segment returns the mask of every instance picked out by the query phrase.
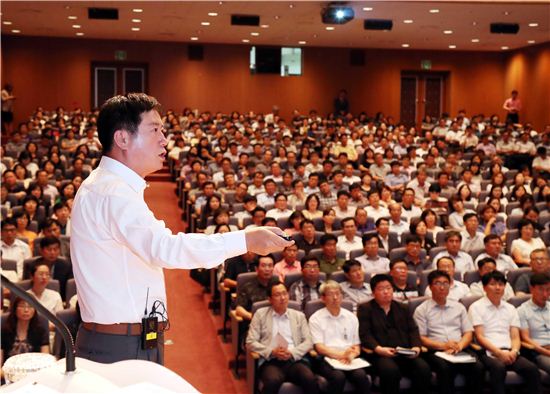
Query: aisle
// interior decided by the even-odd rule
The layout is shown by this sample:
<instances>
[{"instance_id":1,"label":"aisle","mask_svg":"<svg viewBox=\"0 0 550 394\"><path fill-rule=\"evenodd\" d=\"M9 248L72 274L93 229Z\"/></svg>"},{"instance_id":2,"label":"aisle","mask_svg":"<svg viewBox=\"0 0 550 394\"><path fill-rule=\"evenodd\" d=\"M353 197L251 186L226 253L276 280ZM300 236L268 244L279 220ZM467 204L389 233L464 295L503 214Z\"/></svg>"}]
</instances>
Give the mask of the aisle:
<instances>
[{"instance_id":1,"label":"aisle","mask_svg":"<svg viewBox=\"0 0 550 394\"><path fill-rule=\"evenodd\" d=\"M187 380L203 393L224 394L245 393L245 384L244 380L235 381L228 368L226 355L228 345L222 343L216 334L219 319L214 319L208 309L202 290L189 276L189 271L179 270L165 270L165 278L168 300L168 306L171 328L165 335L165 339L174 343L165 347L165 366L175 372ZM177 197L174 192L175 183L167 182L150 181L149 186L145 191L145 199L157 218L165 221L167 226L174 231L182 231L181 211L177 205Z\"/></svg>"}]
</instances>

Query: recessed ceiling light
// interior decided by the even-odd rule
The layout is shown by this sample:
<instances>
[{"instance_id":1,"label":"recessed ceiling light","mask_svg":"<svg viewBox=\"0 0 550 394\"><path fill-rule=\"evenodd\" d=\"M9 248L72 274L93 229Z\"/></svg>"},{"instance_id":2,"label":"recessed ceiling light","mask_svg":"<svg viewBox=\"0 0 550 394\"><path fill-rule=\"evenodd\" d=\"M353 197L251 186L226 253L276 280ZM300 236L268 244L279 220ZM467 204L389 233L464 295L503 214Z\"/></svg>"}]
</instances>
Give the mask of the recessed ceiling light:
<instances>
[{"instance_id":1,"label":"recessed ceiling light","mask_svg":"<svg viewBox=\"0 0 550 394\"><path fill-rule=\"evenodd\" d=\"M403 23L408 24L412 24L413 22L413 20L411 19L407 19L403 20Z\"/></svg>"},{"instance_id":2,"label":"recessed ceiling light","mask_svg":"<svg viewBox=\"0 0 550 394\"><path fill-rule=\"evenodd\" d=\"M269 25L267 24L264 24L260 25L260 27L266 29L264 28L269 28Z\"/></svg>"},{"instance_id":3,"label":"recessed ceiling light","mask_svg":"<svg viewBox=\"0 0 550 394\"><path fill-rule=\"evenodd\" d=\"M76 36L84 36L84 33L82 32L78 32L77 31Z\"/></svg>"},{"instance_id":4,"label":"recessed ceiling light","mask_svg":"<svg viewBox=\"0 0 550 394\"><path fill-rule=\"evenodd\" d=\"M332 26L327 26L325 29L328 31L332 31L336 29Z\"/></svg>"},{"instance_id":5,"label":"recessed ceiling light","mask_svg":"<svg viewBox=\"0 0 550 394\"><path fill-rule=\"evenodd\" d=\"M433 14L439 13L440 12L439 9L430 9L429 12Z\"/></svg>"},{"instance_id":6,"label":"recessed ceiling light","mask_svg":"<svg viewBox=\"0 0 550 394\"><path fill-rule=\"evenodd\" d=\"M290 9L294 8L294 4L289 4L289 8L292 8Z\"/></svg>"},{"instance_id":7,"label":"recessed ceiling light","mask_svg":"<svg viewBox=\"0 0 550 394\"><path fill-rule=\"evenodd\" d=\"M17 29L14 29L10 31L13 33L20 33L21 31Z\"/></svg>"},{"instance_id":8,"label":"recessed ceiling light","mask_svg":"<svg viewBox=\"0 0 550 394\"><path fill-rule=\"evenodd\" d=\"M401 45L403 48L407 48L411 46L408 44L403 44Z\"/></svg>"},{"instance_id":9,"label":"recessed ceiling light","mask_svg":"<svg viewBox=\"0 0 550 394\"><path fill-rule=\"evenodd\" d=\"M132 27L131 30L134 31L140 31L140 28L138 27Z\"/></svg>"},{"instance_id":10,"label":"recessed ceiling light","mask_svg":"<svg viewBox=\"0 0 550 394\"><path fill-rule=\"evenodd\" d=\"M67 17L69 20L76 20L77 18L77 16L75 16L72 15Z\"/></svg>"},{"instance_id":11,"label":"recessed ceiling light","mask_svg":"<svg viewBox=\"0 0 550 394\"><path fill-rule=\"evenodd\" d=\"M303 45L307 44L307 42L305 41L299 41L298 44Z\"/></svg>"},{"instance_id":12,"label":"recessed ceiling light","mask_svg":"<svg viewBox=\"0 0 550 394\"><path fill-rule=\"evenodd\" d=\"M134 13L142 13L143 11L143 9L137 8L136 8L132 10Z\"/></svg>"},{"instance_id":13,"label":"recessed ceiling light","mask_svg":"<svg viewBox=\"0 0 550 394\"><path fill-rule=\"evenodd\" d=\"M528 44L534 44L537 42L534 40L528 40L528 42L527 40Z\"/></svg>"},{"instance_id":14,"label":"recessed ceiling light","mask_svg":"<svg viewBox=\"0 0 550 394\"><path fill-rule=\"evenodd\" d=\"M533 23L529 23L528 26L531 27L538 27L539 25L538 23L534 22Z\"/></svg>"},{"instance_id":15,"label":"recessed ceiling light","mask_svg":"<svg viewBox=\"0 0 550 394\"><path fill-rule=\"evenodd\" d=\"M210 12L209 11L208 16L212 16L213 17L218 16L218 13L214 12Z\"/></svg>"},{"instance_id":16,"label":"recessed ceiling light","mask_svg":"<svg viewBox=\"0 0 550 394\"><path fill-rule=\"evenodd\" d=\"M3 21L2 23L5 25L12 25L12 22L10 21Z\"/></svg>"},{"instance_id":17,"label":"recessed ceiling light","mask_svg":"<svg viewBox=\"0 0 550 394\"><path fill-rule=\"evenodd\" d=\"M244 43L248 43L251 41L248 39L242 39L242 42Z\"/></svg>"},{"instance_id":18,"label":"recessed ceiling light","mask_svg":"<svg viewBox=\"0 0 550 394\"><path fill-rule=\"evenodd\" d=\"M71 28L80 29L81 27L81 25L76 24L71 26L73 27Z\"/></svg>"},{"instance_id":19,"label":"recessed ceiling light","mask_svg":"<svg viewBox=\"0 0 550 394\"><path fill-rule=\"evenodd\" d=\"M451 30L444 30L443 33L447 35L452 34L453 34L453 31Z\"/></svg>"},{"instance_id":20,"label":"recessed ceiling light","mask_svg":"<svg viewBox=\"0 0 550 394\"><path fill-rule=\"evenodd\" d=\"M507 46L502 46L501 49L503 50L507 50L510 48Z\"/></svg>"},{"instance_id":21,"label":"recessed ceiling light","mask_svg":"<svg viewBox=\"0 0 550 394\"><path fill-rule=\"evenodd\" d=\"M449 48L452 49L456 49L456 45L449 45Z\"/></svg>"},{"instance_id":22,"label":"recessed ceiling light","mask_svg":"<svg viewBox=\"0 0 550 394\"><path fill-rule=\"evenodd\" d=\"M277 20L281 18L280 17L279 15L275 15L274 18L275 19Z\"/></svg>"},{"instance_id":23,"label":"recessed ceiling light","mask_svg":"<svg viewBox=\"0 0 550 394\"><path fill-rule=\"evenodd\" d=\"M478 43L480 40L476 38L475 38L470 41L473 43Z\"/></svg>"},{"instance_id":24,"label":"recessed ceiling light","mask_svg":"<svg viewBox=\"0 0 550 394\"><path fill-rule=\"evenodd\" d=\"M507 15L508 17L509 13L508 11L504 11L503 13L506 17Z\"/></svg>"},{"instance_id":25,"label":"recessed ceiling light","mask_svg":"<svg viewBox=\"0 0 550 394\"><path fill-rule=\"evenodd\" d=\"M261 34L257 32L251 32L250 35L253 36L258 36Z\"/></svg>"},{"instance_id":26,"label":"recessed ceiling light","mask_svg":"<svg viewBox=\"0 0 550 394\"><path fill-rule=\"evenodd\" d=\"M205 26L209 26L210 24L210 22L205 21L200 23L202 24L200 25Z\"/></svg>"},{"instance_id":27,"label":"recessed ceiling light","mask_svg":"<svg viewBox=\"0 0 550 394\"><path fill-rule=\"evenodd\" d=\"M196 41L200 38L196 37L191 37L189 38L193 41Z\"/></svg>"},{"instance_id":28,"label":"recessed ceiling light","mask_svg":"<svg viewBox=\"0 0 550 394\"><path fill-rule=\"evenodd\" d=\"M473 22L472 23L473 26L477 26L477 22L475 21Z\"/></svg>"},{"instance_id":29,"label":"recessed ceiling light","mask_svg":"<svg viewBox=\"0 0 550 394\"><path fill-rule=\"evenodd\" d=\"M142 22L141 19L132 19L132 22L135 23L141 23Z\"/></svg>"},{"instance_id":30,"label":"recessed ceiling light","mask_svg":"<svg viewBox=\"0 0 550 394\"><path fill-rule=\"evenodd\" d=\"M365 11L370 12L368 11L373 11L373 8L371 7L363 7L362 10Z\"/></svg>"}]
</instances>

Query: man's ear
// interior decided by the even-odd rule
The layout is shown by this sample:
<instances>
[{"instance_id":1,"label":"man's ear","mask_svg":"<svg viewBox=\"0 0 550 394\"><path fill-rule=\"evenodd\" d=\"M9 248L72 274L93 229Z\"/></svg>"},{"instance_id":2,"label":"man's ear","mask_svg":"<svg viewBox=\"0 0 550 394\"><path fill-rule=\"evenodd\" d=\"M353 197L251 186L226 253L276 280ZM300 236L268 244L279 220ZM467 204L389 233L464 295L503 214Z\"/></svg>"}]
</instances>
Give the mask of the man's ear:
<instances>
[{"instance_id":1,"label":"man's ear","mask_svg":"<svg viewBox=\"0 0 550 394\"><path fill-rule=\"evenodd\" d=\"M114 134L114 142L117 147L122 150L127 150L130 139L130 134L125 130L116 130Z\"/></svg>"}]
</instances>

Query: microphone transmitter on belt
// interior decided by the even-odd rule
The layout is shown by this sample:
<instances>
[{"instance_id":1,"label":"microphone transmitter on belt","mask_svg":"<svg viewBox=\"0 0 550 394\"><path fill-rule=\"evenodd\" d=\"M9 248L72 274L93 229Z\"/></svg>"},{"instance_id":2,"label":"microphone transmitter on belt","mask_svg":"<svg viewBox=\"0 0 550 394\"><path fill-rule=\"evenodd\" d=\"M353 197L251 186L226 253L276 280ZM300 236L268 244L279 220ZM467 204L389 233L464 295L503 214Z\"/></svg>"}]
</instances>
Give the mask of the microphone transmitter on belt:
<instances>
[{"instance_id":1,"label":"microphone transmitter on belt","mask_svg":"<svg viewBox=\"0 0 550 394\"><path fill-rule=\"evenodd\" d=\"M141 339L142 349L144 350L157 348L158 340L158 318L155 316L151 316L147 317L142 317L142 324Z\"/></svg>"}]
</instances>

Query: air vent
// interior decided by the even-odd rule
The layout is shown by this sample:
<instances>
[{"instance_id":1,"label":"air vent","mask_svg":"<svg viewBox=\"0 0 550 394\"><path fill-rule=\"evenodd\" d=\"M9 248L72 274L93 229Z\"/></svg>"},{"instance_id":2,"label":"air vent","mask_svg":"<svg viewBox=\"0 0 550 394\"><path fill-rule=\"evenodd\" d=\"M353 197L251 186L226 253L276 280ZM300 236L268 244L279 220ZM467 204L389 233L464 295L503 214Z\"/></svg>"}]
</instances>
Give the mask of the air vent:
<instances>
[{"instance_id":1,"label":"air vent","mask_svg":"<svg viewBox=\"0 0 550 394\"><path fill-rule=\"evenodd\" d=\"M509 23L491 23L490 28L490 32L494 34L517 34L519 31L519 24Z\"/></svg>"},{"instance_id":2,"label":"air vent","mask_svg":"<svg viewBox=\"0 0 550 394\"><path fill-rule=\"evenodd\" d=\"M231 25L242 26L259 26L260 22L260 16L256 15L231 15Z\"/></svg>"},{"instance_id":3,"label":"air vent","mask_svg":"<svg viewBox=\"0 0 550 394\"><path fill-rule=\"evenodd\" d=\"M88 19L103 20L118 20L118 9L112 8L88 8Z\"/></svg>"},{"instance_id":4,"label":"air vent","mask_svg":"<svg viewBox=\"0 0 550 394\"><path fill-rule=\"evenodd\" d=\"M391 20L379 19L366 19L364 22L364 29L367 30L392 30L393 25L393 21Z\"/></svg>"}]
</instances>

